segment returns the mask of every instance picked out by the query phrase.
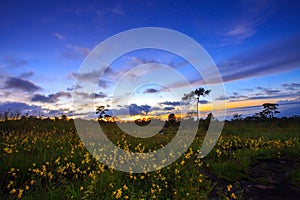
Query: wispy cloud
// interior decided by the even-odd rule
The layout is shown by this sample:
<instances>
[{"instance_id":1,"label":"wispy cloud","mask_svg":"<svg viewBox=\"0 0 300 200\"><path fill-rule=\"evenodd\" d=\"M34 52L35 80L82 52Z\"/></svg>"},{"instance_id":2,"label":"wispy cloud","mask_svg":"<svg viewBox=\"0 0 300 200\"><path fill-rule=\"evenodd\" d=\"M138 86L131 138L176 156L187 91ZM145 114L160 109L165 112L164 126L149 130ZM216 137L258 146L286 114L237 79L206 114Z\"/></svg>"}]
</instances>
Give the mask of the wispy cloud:
<instances>
[{"instance_id":1,"label":"wispy cloud","mask_svg":"<svg viewBox=\"0 0 300 200\"><path fill-rule=\"evenodd\" d=\"M88 94L90 93L82 92L77 92L75 93L85 99L89 99L100 98L106 98L107 96L106 94L102 92L94 93Z\"/></svg>"},{"instance_id":2,"label":"wispy cloud","mask_svg":"<svg viewBox=\"0 0 300 200\"><path fill-rule=\"evenodd\" d=\"M236 14L232 20L227 20L227 24L224 30L221 31L221 42L220 46L235 44L239 43L248 38L256 34L257 30L257 26L263 23L274 9L274 5L267 1L242 1L237 4L236 10Z\"/></svg>"},{"instance_id":3,"label":"wispy cloud","mask_svg":"<svg viewBox=\"0 0 300 200\"><path fill-rule=\"evenodd\" d=\"M66 37L65 36L57 32L52 33L53 36L60 40L62 40Z\"/></svg>"},{"instance_id":4,"label":"wispy cloud","mask_svg":"<svg viewBox=\"0 0 300 200\"><path fill-rule=\"evenodd\" d=\"M101 18L105 16L106 15L124 15L125 13L125 12L121 3L119 2L118 1L115 5L109 6L99 6L91 4L85 5L87 6L82 6L79 8L74 8L72 11L78 16L95 16ZM100 3L103 4L103 3L104 2Z\"/></svg>"},{"instance_id":5,"label":"wispy cloud","mask_svg":"<svg viewBox=\"0 0 300 200\"><path fill-rule=\"evenodd\" d=\"M169 101L164 101L166 102L162 102L158 103L161 105L174 106L180 106L181 102L177 101L171 101L173 102Z\"/></svg>"},{"instance_id":6,"label":"wispy cloud","mask_svg":"<svg viewBox=\"0 0 300 200\"><path fill-rule=\"evenodd\" d=\"M69 76L69 78L78 79L78 80L87 81L96 82L94 81L99 79L98 74L101 72L97 70L93 70L93 71L85 73L80 73L72 72Z\"/></svg>"},{"instance_id":7,"label":"wispy cloud","mask_svg":"<svg viewBox=\"0 0 300 200\"><path fill-rule=\"evenodd\" d=\"M215 99L216 100L227 100L230 102L238 102L250 100L264 100L279 99L283 99L280 101L289 101L292 99L296 99L300 97L300 84L296 83L286 83L279 86L281 87L275 88L270 88L258 86L253 89L250 90L246 89L242 89L248 92L246 93L248 94L243 94L236 92L234 92L230 95L225 96L221 96ZM291 85L296 86L299 88L290 88Z\"/></svg>"},{"instance_id":8,"label":"wispy cloud","mask_svg":"<svg viewBox=\"0 0 300 200\"><path fill-rule=\"evenodd\" d=\"M287 90L292 90L290 91L299 90L300 88L300 83L287 83L280 85L285 88Z\"/></svg>"},{"instance_id":9,"label":"wispy cloud","mask_svg":"<svg viewBox=\"0 0 300 200\"><path fill-rule=\"evenodd\" d=\"M28 71L30 72L24 72L19 75L19 78L23 78L23 79L31 77L35 74L34 73L33 71Z\"/></svg>"},{"instance_id":10,"label":"wispy cloud","mask_svg":"<svg viewBox=\"0 0 300 200\"><path fill-rule=\"evenodd\" d=\"M276 42L259 48L255 48L251 50L237 55L231 58L226 60L219 65L219 69L225 82L259 76L261 76L278 73L294 69L299 69L300 61L299 53L298 52L300 48L300 36L295 36L282 41Z\"/></svg>"},{"instance_id":11,"label":"wispy cloud","mask_svg":"<svg viewBox=\"0 0 300 200\"><path fill-rule=\"evenodd\" d=\"M114 7L110 9L111 12L115 14L122 15L124 14L124 11L122 5L118 2Z\"/></svg>"},{"instance_id":12,"label":"wispy cloud","mask_svg":"<svg viewBox=\"0 0 300 200\"><path fill-rule=\"evenodd\" d=\"M0 59L0 65L1 63L3 67L10 68L15 68L26 65L27 63L28 65L28 61L24 60L20 60L12 57L10 56L6 56L8 57L4 57L3 59Z\"/></svg>"},{"instance_id":13,"label":"wispy cloud","mask_svg":"<svg viewBox=\"0 0 300 200\"><path fill-rule=\"evenodd\" d=\"M74 60L82 59L88 55L90 51L91 50L87 47L80 46L76 45L72 45L68 44L67 47L68 49L62 52L61 55L63 57L67 59Z\"/></svg>"},{"instance_id":14,"label":"wispy cloud","mask_svg":"<svg viewBox=\"0 0 300 200\"><path fill-rule=\"evenodd\" d=\"M69 45L71 44L67 45L67 47L71 49L76 51L77 52L81 53L83 56L87 56L90 51L91 50L87 47L80 46L74 45Z\"/></svg>"}]
</instances>

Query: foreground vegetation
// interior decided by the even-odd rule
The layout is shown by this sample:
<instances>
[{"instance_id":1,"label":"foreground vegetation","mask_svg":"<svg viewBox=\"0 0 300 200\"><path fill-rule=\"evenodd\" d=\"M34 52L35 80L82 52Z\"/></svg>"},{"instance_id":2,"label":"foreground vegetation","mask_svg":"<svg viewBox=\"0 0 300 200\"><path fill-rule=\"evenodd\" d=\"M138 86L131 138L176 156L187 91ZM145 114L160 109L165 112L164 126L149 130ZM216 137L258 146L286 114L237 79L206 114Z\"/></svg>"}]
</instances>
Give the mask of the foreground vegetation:
<instances>
[{"instance_id":1,"label":"foreground vegetation","mask_svg":"<svg viewBox=\"0 0 300 200\"><path fill-rule=\"evenodd\" d=\"M288 176L288 184L300 190L300 135L299 118L291 118L268 121L254 121L236 120L226 123L219 141L210 154L203 159L198 158L199 151L205 132L205 125L203 120L195 139L188 151L174 163L167 167L153 172L138 174L121 172L108 167L96 161L86 149L76 133L73 122L65 120L51 120L31 119L13 120L0 123L0 199L98 199L232 199L238 199L247 198L243 184L247 182L266 185L270 184L265 176L253 177L253 167L263 160L281 160L291 164L286 168ZM158 134L151 139L137 140L125 134L112 123L101 123L102 128L106 130L106 134L116 145L138 152L146 152L160 147L168 143L173 137L176 132L176 124L166 127L163 134Z\"/></svg>"}]
</instances>

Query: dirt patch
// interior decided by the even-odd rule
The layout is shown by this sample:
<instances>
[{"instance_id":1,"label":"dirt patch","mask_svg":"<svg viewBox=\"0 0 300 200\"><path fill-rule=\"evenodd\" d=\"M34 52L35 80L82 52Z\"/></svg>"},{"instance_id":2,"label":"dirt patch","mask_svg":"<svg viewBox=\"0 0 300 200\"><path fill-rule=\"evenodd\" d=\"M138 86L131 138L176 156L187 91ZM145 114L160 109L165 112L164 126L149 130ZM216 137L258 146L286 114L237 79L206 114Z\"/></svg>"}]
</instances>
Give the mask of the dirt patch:
<instances>
[{"instance_id":1,"label":"dirt patch","mask_svg":"<svg viewBox=\"0 0 300 200\"><path fill-rule=\"evenodd\" d=\"M241 182L241 184L243 191L243 195L245 199L254 199L252 200L261 199L300 199L300 186L296 186L291 183L289 176L289 172L299 165L295 162L297 161L285 160L266 159L264 160L259 160L256 164L252 166L249 176L249 180Z\"/></svg>"},{"instance_id":2,"label":"dirt patch","mask_svg":"<svg viewBox=\"0 0 300 200\"><path fill-rule=\"evenodd\" d=\"M236 194L242 194L243 199L250 200L281 200L285 199L292 200L300 200L300 185L294 185L290 179L290 172L300 166L300 160L297 161L293 160L264 159L263 160L259 160L252 165L249 174L248 178L239 182L237 187L233 186L232 191ZM215 183L215 187L208 198L213 199L218 199L218 188L223 188L222 190L226 192L227 187L230 183L227 181L219 178L214 174L207 171L203 173L214 183Z\"/></svg>"}]
</instances>

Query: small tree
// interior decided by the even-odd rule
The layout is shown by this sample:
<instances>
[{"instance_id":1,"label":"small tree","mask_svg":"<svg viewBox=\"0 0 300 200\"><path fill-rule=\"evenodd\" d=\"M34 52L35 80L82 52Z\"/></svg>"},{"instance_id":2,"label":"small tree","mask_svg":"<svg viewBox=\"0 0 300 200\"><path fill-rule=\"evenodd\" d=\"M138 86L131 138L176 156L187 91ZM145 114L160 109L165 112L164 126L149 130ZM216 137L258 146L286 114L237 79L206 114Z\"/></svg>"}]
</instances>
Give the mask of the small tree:
<instances>
[{"instance_id":1,"label":"small tree","mask_svg":"<svg viewBox=\"0 0 300 200\"><path fill-rule=\"evenodd\" d=\"M234 114L233 115L233 120L238 121L242 120L242 115L237 113L236 113Z\"/></svg>"},{"instance_id":2,"label":"small tree","mask_svg":"<svg viewBox=\"0 0 300 200\"><path fill-rule=\"evenodd\" d=\"M199 120L199 110L198 106L199 108L200 97L203 96L203 97L207 95L212 91L210 90L205 90L205 89L201 87L187 94L184 94L184 98L183 96L182 100L186 100L194 98L197 100L197 120Z\"/></svg>"},{"instance_id":3,"label":"small tree","mask_svg":"<svg viewBox=\"0 0 300 200\"><path fill-rule=\"evenodd\" d=\"M112 116L109 115L105 113L109 110L104 107L106 106L99 106L98 108L97 106L96 113L97 115L98 113L98 120L103 120L104 118L108 118Z\"/></svg>"},{"instance_id":4,"label":"small tree","mask_svg":"<svg viewBox=\"0 0 300 200\"><path fill-rule=\"evenodd\" d=\"M259 116L260 114L261 118L266 118L271 119L275 116L273 115L281 112L278 111L278 104L270 103L265 103L261 106L263 106L263 109L260 113L259 111Z\"/></svg>"},{"instance_id":5,"label":"small tree","mask_svg":"<svg viewBox=\"0 0 300 200\"><path fill-rule=\"evenodd\" d=\"M174 113L172 113L168 115L168 121L171 122L175 122L176 121L176 117Z\"/></svg>"},{"instance_id":6,"label":"small tree","mask_svg":"<svg viewBox=\"0 0 300 200\"><path fill-rule=\"evenodd\" d=\"M65 121L69 119L68 118L67 115L63 114L61 115L61 119Z\"/></svg>"}]
</instances>

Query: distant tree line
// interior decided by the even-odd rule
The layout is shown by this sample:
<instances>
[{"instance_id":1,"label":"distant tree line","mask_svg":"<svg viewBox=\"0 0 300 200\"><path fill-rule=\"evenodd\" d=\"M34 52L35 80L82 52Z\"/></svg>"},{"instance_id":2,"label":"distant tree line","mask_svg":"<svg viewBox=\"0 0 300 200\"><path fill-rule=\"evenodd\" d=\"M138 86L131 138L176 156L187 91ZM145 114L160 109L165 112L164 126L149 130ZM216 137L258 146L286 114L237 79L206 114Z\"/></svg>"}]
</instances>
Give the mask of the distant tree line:
<instances>
[{"instance_id":1,"label":"distant tree line","mask_svg":"<svg viewBox=\"0 0 300 200\"><path fill-rule=\"evenodd\" d=\"M14 109L10 109L6 111L0 111L0 121L18 120L38 119L42 119L57 120L69 120L69 118L63 113L62 112L61 116L55 116L51 118L49 117L50 116L46 117L40 114L29 114L29 112L23 113L19 109L13 110Z\"/></svg>"}]
</instances>

